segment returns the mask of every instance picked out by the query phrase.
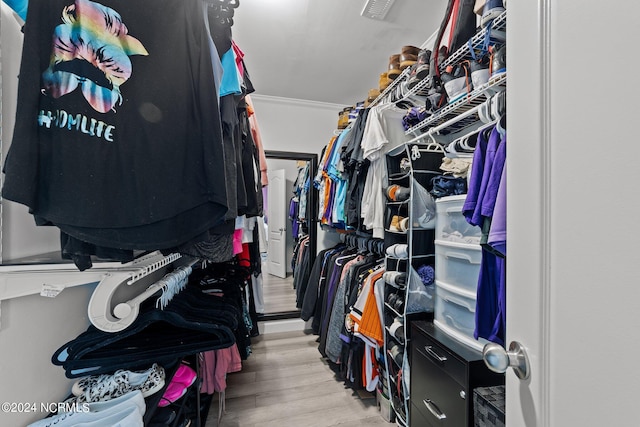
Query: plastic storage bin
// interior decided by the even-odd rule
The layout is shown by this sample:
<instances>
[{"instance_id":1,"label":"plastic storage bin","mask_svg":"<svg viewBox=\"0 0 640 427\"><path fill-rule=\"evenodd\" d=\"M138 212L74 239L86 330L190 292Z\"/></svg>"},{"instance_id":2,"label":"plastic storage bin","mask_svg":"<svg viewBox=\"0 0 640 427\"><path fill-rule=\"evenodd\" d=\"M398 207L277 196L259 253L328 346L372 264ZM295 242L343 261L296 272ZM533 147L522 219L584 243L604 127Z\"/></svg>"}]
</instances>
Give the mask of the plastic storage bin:
<instances>
[{"instance_id":1,"label":"plastic storage bin","mask_svg":"<svg viewBox=\"0 0 640 427\"><path fill-rule=\"evenodd\" d=\"M436 200L436 239L449 242L472 244L480 244L481 233L480 227L470 225L462 214L462 209L467 195L446 196Z\"/></svg>"},{"instance_id":2,"label":"plastic storage bin","mask_svg":"<svg viewBox=\"0 0 640 427\"><path fill-rule=\"evenodd\" d=\"M458 243L446 242L439 240L435 240L435 252L436 256L435 265L435 276L437 280L446 284L464 291L475 293L477 292L477 285L482 257L482 251L480 245L470 245Z\"/></svg>"},{"instance_id":3,"label":"plastic storage bin","mask_svg":"<svg viewBox=\"0 0 640 427\"><path fill-rule=\"evenodd\" d=\"M477 340L474 338L476 301L475 294L457 289L440 282L436 280L436 296L435 303L434 324L445 333L453 338L470 347L480 351L488 341L483 339Z\"/></svg>"}]
</instances>

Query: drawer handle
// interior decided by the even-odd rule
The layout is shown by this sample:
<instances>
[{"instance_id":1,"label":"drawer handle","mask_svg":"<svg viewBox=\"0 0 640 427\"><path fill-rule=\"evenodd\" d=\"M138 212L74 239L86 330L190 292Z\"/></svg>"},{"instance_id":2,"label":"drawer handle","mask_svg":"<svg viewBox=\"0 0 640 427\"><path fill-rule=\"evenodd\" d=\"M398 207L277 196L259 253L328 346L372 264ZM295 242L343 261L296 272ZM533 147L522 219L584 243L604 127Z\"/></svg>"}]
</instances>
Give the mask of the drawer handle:
<instances>
[{"instance_id":1,"label":"drawer handle","mask_svg":"<svg viewBox=\"0 0 640 427\"><path fill-rule=\"evenodd\" d=\"M441 356L435 351L434 351L432 346L425 346L425 350L430 356L436 360L441 363L443 363L447 361L447 357Z\"/></svg>"},{"instance_id":2,"label":"drawer handle","mask_svg":"<svg viewBox=\"0 0 640 427\"><path fill-rule=\"evenodd\" d=\"M427 399L422 401L427 408L433 415L436 419L441 420L446 419L446 414L440 411L440 410L431 400Z\"/></svg>"}]
</instances>

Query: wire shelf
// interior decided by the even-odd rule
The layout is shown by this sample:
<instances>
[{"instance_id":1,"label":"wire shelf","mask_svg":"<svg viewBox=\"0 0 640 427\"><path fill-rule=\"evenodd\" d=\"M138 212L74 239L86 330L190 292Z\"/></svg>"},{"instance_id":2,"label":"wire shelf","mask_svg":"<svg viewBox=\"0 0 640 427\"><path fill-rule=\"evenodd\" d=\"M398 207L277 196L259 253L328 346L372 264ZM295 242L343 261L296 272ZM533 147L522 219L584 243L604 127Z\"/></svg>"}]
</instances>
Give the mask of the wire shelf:
<instances>
[{"instance_id":1,"label":"wire shelf","mask_svg":"<svg viewBox=\"0 0 640 427\"><path fill-rule=\"evenodd\" d=\"M382 100L397 87L400 83L405 81L406 77L409 75L411 67L406 67L399 76L392 80L388 87L383 90L377 98L370 103L369 108L375 105Z\"/></svg>"},{"instance_id":2,"label":"wire shelf","mask_svg":"<svg viewBox=\"0 0 640 427\"><path fill-rule=\"evenodd\" d=\"M506 72L476 89L464 97L446 106L416 125L408 129L405 133L407 135L417 132L426 132L431 128L437 127L451 121L446 130L459 130L467 126L476 119L472 115L462 116L463 114L477 107L487 99L487 94L491 94L503 90L506 86Z\"/></svg>"},{"instance_id":3,"label":"wire shelf","mask_svg":"<svg viewBox=\"0 0 640 427\"><path fill-rule=\"evenodd\" d=\"M448 57L439 67L443 71L447 66L455 64L462 60L471 58L471 52L469 47L469 43L466 43ZM470 41L475 53L480 54L484 43L487 31L487 27L485 27L473 36ZM506 30L506 10L494 19L491 28L491 32L502 32ZM491 41L495 44L500 44L504 43L504 39L501 37L495 37L490 33Z\"/></svg>"}]
</instances>

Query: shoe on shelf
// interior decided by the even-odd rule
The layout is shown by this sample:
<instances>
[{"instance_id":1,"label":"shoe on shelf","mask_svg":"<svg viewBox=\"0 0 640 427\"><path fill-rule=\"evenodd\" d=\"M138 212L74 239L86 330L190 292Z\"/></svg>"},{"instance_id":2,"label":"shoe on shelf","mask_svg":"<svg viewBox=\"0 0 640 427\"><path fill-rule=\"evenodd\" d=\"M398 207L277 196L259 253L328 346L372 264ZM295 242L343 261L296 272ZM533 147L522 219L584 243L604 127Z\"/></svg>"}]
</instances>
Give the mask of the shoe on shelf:
<instances>
[{"instance_id":1,"label":"shoe on shelf","mask_svg":"<svg viewBox=\"0 0 640 427\"><path fill-rule=\"evenodd\" d=\"M406 286L406 273L397 271L387 271L383 273L383 280L387 283L394 286L401 287Z\"/></svg>"},{"instance_id":2,"label":"shoe on shelf","mask_svg":"<svg viewBox=\"0 0 640 427\"><path fill-rule=\"evenodd\" d=\"M406 233L407 229L405 227L403 230L403 223L407 218L397 215L393 215L391 219L391 222L389 227L389 231L397 233Z\"/></svg>"},{"instance_id":3,"label":"shoe on shelf","mask_svg":"<svg viewBox=\"0 0 640 427\"><path fill-rule=\"evenodd\" d=\"M489 80L490 71L489 70L489 61L484 58L481 58L477 60L472 60L469 67L471 74L471 78L473 87L477 88L487 83Z\"/></svg>"},{"instance_id":4,"label":"shoe on shelf","mask_svg":"<svg viewBox=\"0 0 640 427\"><path fill-rule=\"evenodd\" d=\"M404 347L400 345L396 344L394 344L390 349L389 351L391 356L395 362L398 366L402 366L403 364L404 352Z\"/></svg>"},{"instance_id":5,"label":"shoe on shelf","mask_svg":"<svg viewBox=\"0 0 640 427\"><path fill-rule=\"evenodd\" d=\"M401 73L400 66L400 56L399 54L395 54L390 56L389 61L389 68L387 74L388 78L393 80L398 77Z\"/></svg>"},{"instance_id":6,"label":"shoe on shelf","mask_svg":"<svg viewBox=\"0 0 640 427\"><path fill-rule=\"evenodd\" d=\"M153 364L153 366L147 370L140 372L135 372L124 370L118 370L113 375L106 374L95 376L86 377L76 382L72 387L72 392L77 398L78 403L110 400L134 390L140 390L143 397L147 397L159 391L164 387L165 381L165 373L163 368L157 364Z\"/></svg>"},{"instance_id":7,"label":"shoe on shelf","mask_svg":"<svg viewBox=\"0 0 640 427\"><path fill-rule=\"evenodd\" d=\"M137 405L131 401L126 404L119 404L103 410L95 412L76 411L60 413L54 416L40 420L28 425L28 427L103 427L107 426L112 427L144 427L143 419L143 415L139 410Z\"/></svg>"},{"instance_id":8,"label":"shoe on shelf","mask_svg":"<svg viewBox=\"0 0 640 427\"><path fill-rule=\"evenodd\" d=\"M389 85L392 81L388 76L388 72L384 72L380 74L379 81L379 88L380 92L384 91Z\"/></svg>"},{"instance_id":9,"label":"shoe on shelf","mask_svg":"<svg viewBox=\"0 0 640 427\"><path fill-rule=\"evenodd\" d=\"M175 373L171 380L171 383L177 382L186 386L186 387L190 387L194 383L197 378L197 375L194 369L187 365L182 362L178 368Z\"/></svg>"},{"instance_id":10,"label":"shoe on shelf","mask_svg":"<svg viewBox=\"0 0 640 427\"><path fill-rule=\"evenodd\" d=\"M400 259L404 259L408 258L408 245L406 244L395 244L390 246L386 249L386 253L388 256Z\"/></svg>"},{"instance_id":11,"label":"shoe on shelf","mask_svg":"<svg viewBox=\"0 0 640 427\"><path fill-rule=\"evenodd\" d=\"M464 63L454 67L448 66L445 72L441 74L441 78L450 103L452 103L456 101L472 91L473 87L469 70L468 64Z\"/></svg>"},{"instance_id":12,"label":"shoe on shelf","mask_svg":"<svg viewBox=\"0 0 640 427\"><path fill-rule=\"evenodd\" d=\"M193 369L185 364L180 364L180 365L173 376L170 383L165 390L161 399L158 404L159 407L165 407L176 401L186 394L188 388L197 380L197 374Z\"/></svg>"},{"instance_id":13,"label":"shoe on shelf","mask_svg":"<svg viewBox=\"0 0 640 427\"><path fill-rule=\"evenodd\" d=\"M485 2L481 19L481 26L484 27L486 26L501 14L505 10L502 0L487 0Z\"/></svg>"},{"instance_id":14,"label":"shoe on shelf","mask_svg":"<svg viewBox=\"0 0 640 427\"><path fill-rule=\"evenodd\" d=\"M348 126L349 122L348 114L349 115L348 109L344 109L344 110L338 113L338 121L337 128L340 129L344 129Z\"/></svg>"},{"instance_id":15,"label":"shoe on shelf","mask_svg":"<svg viewBox=\"0 0 640 427\"><path fill-rule=\"evenodd\" d=\"M380 90L378 89L373 88L369 90L368 93L367 101L371 102L375 100L380 94Z\"/></svg>"},{"instance_id":16,"label":"shoe on shelf","mask_svg":"<svg viewBox=\"0 0 640 427\"><path fill-rule=\"evenodd\" d=\"M408 88L411 89L424 79L429 75L430 67L430 62L431 50L422 49L417 56L417 62L413 65L409 76L408 83Z\"/></svg>"},{"instance_id":17,"label":"shoe on shelf","mask_svg":"<svg viewBox=\"0 0 640 427\"><path fill-rule=\"evenodd\" d=\"M491 55L490 70L491 74L490 81L495 79L499 77L506 72L506 45L504 45L497 50L498 51L493 51Z\"/></svg>"},{"instance_id":18,"label":"shoe on shelf","mask_svg":"<svg viewBox=\"0 0 640 427\"><path fill-rule=\"evenodd\" d=\"M405 201L410 197L410 189L396 184L388 186L385 192L386 195L389 200L398 202Z\"/></svg>"},{"instance_id":19,"label":"shoe on shelf","mask_svg":"<svg viewBox=\"0 0 640 427\"><path fill-rule=\"evenodd\" d=\"M421 80L427 77L429 73L430 69L430 65L431 51L427 49L424 49L419 51L416 72L416 77Z\"/></svg>"},{"instance_id":20,"label":"shoe on shelf","mask_svg":"<svg viewBox=\"0 0 640 427\"><path fill-rule=\"evenodd\" d=\"M404 70L404 69L413 65L417 63L420 50L418 47L412 46L403 46L401 51L400 58L400 70Z\"/></svg>"},{"instance_id":21,"label":"shoe on shelf","mask_svg":"<svg viewBox=\"0 0 640 427\"><path fill-rule=\"evenodd\" d=\"M149 423L148 427L159 427L172 426L177 416L176 411L170 408L157 408L154 412L152 417Z\"/></svg>"},{"instance_id":22,"label":"shoe on shelf","mask_svg":"<svg viewBox=\"0 0 640 427\"><path fill-rule=\"evenodd\" d=\"M401 319L402 318L395 318L393 323L390 325L389 330L390 334L396 338L397 339L404 342L404 325Z\"/></svg>"}]
</instances>

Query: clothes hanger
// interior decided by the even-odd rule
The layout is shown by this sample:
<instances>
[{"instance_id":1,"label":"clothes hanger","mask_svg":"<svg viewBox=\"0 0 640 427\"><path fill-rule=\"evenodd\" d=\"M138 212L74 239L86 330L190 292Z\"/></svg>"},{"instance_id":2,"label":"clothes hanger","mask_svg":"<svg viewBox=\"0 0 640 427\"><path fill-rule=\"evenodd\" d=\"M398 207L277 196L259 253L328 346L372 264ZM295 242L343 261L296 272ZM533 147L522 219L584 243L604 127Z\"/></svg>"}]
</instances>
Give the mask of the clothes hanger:
<instances>
[{"instance_id":1,"label":"clothes hanger","mask_svg":"<svg viewBox=\"0 0 640 427\"><path fill-rule=\"evenodd\" d=\"M134 322L139 312L138 308L141 303L160 290L158 287L152 294L148 290L149 286L157 282L167 274L169 266L182 257L180 254L171 254L165 257L158 252L146 257L142 260L132 264L131 269L109 273L101 280L93 292L88 305L88 317L92 324L101 331L110 332L115 332L123 330ZM118 316L113 310L119 305ZM143 294L146 298L140 298Z\"/></svg>"}]
</instances>

